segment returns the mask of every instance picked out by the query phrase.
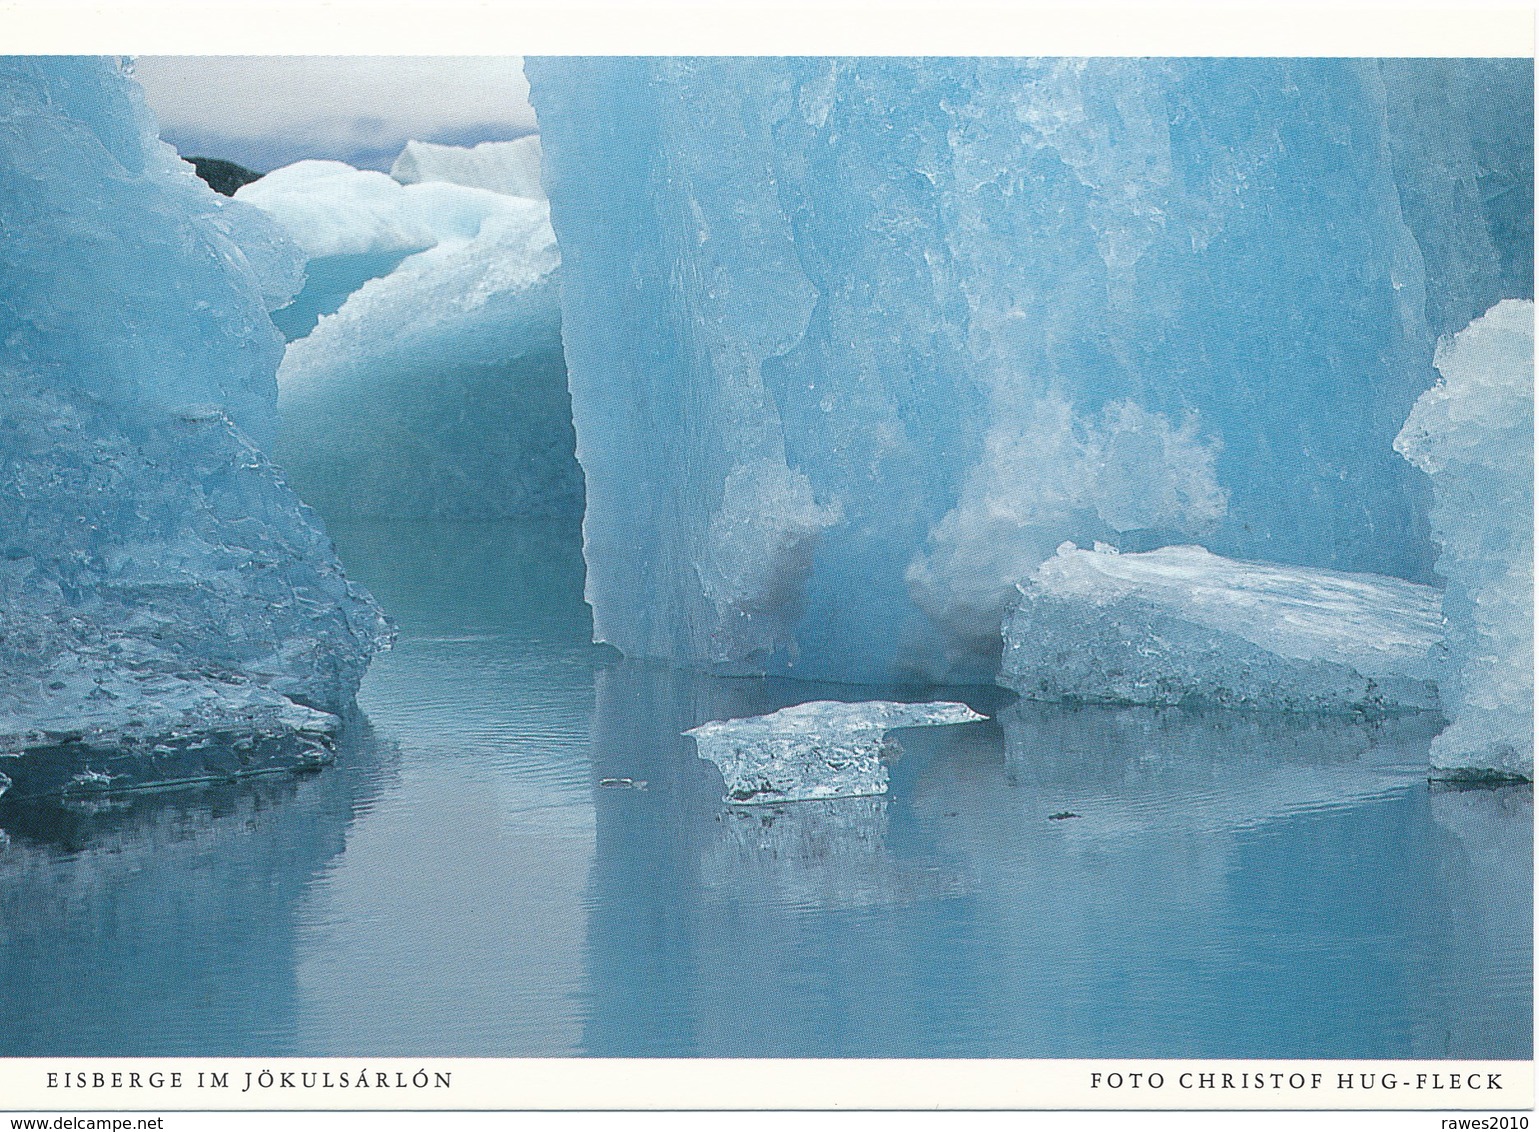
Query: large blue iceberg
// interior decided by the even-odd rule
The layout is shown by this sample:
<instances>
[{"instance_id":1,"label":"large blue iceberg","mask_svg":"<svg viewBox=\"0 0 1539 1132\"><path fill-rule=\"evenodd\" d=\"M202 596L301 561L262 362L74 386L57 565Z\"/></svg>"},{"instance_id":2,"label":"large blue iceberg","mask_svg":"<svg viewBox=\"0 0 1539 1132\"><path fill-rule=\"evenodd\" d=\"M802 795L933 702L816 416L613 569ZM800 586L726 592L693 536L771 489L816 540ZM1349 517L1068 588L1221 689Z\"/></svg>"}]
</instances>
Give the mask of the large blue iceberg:
<instances>
[{"instance_id":1,"label":"large blue iceberg","mask_svg":"<svg viewBox=\"0 0 1539 1132\"><path fill-rule=\"evenodd\" d=\"M853 681L994 679L1004 617L1024 580L1064 542L1104 541L1130 553L1194 543L1228 558L1436 583L1428 482L1392 446L1417 397L1434 383L1433 346L1499 299L1529 297L1532 256L1532 68L1528 61L1208 59L586 59L528 60L561 268L563 329L579 455L587 480L585 547L596 634L624 651L729 672L767 672Z\"/></svg>"},{"instance_id":2,"label":"large blue iceberg","mask_svg":"<svg viewBox=\"0 0 1539 1132\"><path fill-rule=\"evenodd\" d=\"M325 735L355 691L371 655L389 641L389 626L369 596L346 579L328 539L264 454L277 437L277 371L284 345L267 312L287 302L303 281L298 250L261 213L216 195L164 144L128 70L109 59L0 58L0 381L0 755L0 770L14 777L33 749L82 744L104 750L224 733L246 753L263 737Z\"/></svg>"},{"instance_id":3,"label":"large blue iceberg","mask_svg":"<svg viewBox=\"0 0 1539 1132\"><path fill-rule=\"evenodd\" d=\"M583 500L563 358L556 278L559 259L544 200L530 194L538 191L538 139L468 148L411 143L396 164L396 178L333 161L304 161L277 170L238 191L237 199L264 211L304 249L307 283L295 302L274 314L292 339L278 374L281 430L274 455L300 493L329 520L446 517L470 519L577 515Z\"/></svg>"}]
</instances>

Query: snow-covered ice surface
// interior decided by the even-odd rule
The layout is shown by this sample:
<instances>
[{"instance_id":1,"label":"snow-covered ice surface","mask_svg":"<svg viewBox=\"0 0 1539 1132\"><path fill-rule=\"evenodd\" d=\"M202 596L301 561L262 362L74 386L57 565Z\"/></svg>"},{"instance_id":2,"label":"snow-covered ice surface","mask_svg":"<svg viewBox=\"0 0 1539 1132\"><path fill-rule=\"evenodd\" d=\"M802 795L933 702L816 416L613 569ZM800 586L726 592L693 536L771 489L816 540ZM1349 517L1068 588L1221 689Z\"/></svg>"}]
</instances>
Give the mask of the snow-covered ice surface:
<instances>
[{"instance_id":1,"label":"snow-covered ice surface","mask_svg":"<svg viewBox=\"0 0 1539 1132\"><path fill-rule=\"evenodd\" d=\"M338 162L305 160L244 187L239 198L267 211L307 251L310 280L295 305L307 306L303 319L281 310L306 332L291 342L279 373L281 430L274 456L303 497L329 518L496 518L574 514L582 508L582 478L576 459L561 340L556 270L560 261L544 201L456 183L437 176L409 184ZM440 172L476 151L434 146L409 149L403 156ZM518 152L537 161L539 149L522 146Z\"/></svg>"},{"instance_id":2,"label":"snow-covered ice surface","mask_svg":"<svg viewBox=\"0 0 1539 1132\"><path fill-rule=\"evenodd\" d=\"M1426 487L1391 447L1415 398L1432 384L1434 339L1462 309L1527 286L1532 238L1532 68L1523 60L1171 59L527 59L562 267L562 307L579 456L587 478L586 546L596 634L629 655L659 657L726 673L764 672L850 681L994 679L1001 619L1021 582L1066 539L1138 550L1196 541L1227 557L1433 581ZM1459 90L1445 105L1422 91Z\"/></svg>"},{"instance_id":3,"label":"snow-covered ice surface","mask_svg":"<svg viewBox=\"0 0 1539 1132\"><path fill-rule=\"evenodd\" d=\"M541 149L538 134L505 142L484 142L469 148L416 141L409 141L390 169L390 176L404 184L440 181L487 189L498 193L544 200L545 195L541 182Z\"/></svg>"},{"instance_id":4,"label":"snow-covered ice surface","mask_svg":"<svg viewBox=\"0 0 1539 1132\"><path fill-rule=\"evenodd\" d=\"M1510 300L1499 303L1454 336L1441 342L1435 359L1442 379L1419 399L1395 442L1396 449L1430 476L1433 488L1432 529L1439 546L1436 571L1448 580L1444 608L1453 663L1442 685L1445 712L1453 722L1432 744L1432 763L1437 769L1533 776L1533 444L1533 302Z\"/></svg>"},{"instance_id":5,"label":"snow-covered ice surface","mask_svg":"<svg viewBox=\"0 0 1539 1132\"><path fill-rule=\"evenodd\" d=\"M1020 587L1020 601L1005 623L1000 683L1032 699L1159 705L1191 703L1259 710L1350 712L1435 708L1444 650L1439 590L1389 577L1234 561L1195 546L1172 546L1145 553L1120 554L1104 546L1085 551L1066 543Z\"/></svg>"},{"instance_id":6,"label":"snow-covered ice surface","mask_svg":"<svg viewBox=\"0 0 1539 1132\"><path fill-rule=\"evenodd\" d=\"M277 433L275 374L284 345L266 314L299 287L301 258L293 246L261 213L213 194L159 137L136 84L118 63L96 58L0 58L0 275L6 300L0 307L0 532L0 753L64 747L84 751L198 741L203 736L313 739L331 732L373 654L389 640L388 624L370 596L347 581L326 536L262 453ZM24 755L0 767L21 785L28 766Z\"/></svg>"},{"instance_id":7,"label":"snow-covered ice surface","mask_svg":"<svg viewBox=\"0 0 1539 1132\"><path fill-rule=\"evenodd\" d=\"M696 740L699 756L716 764L727 786L726 801L739 805L875 795L887 792L888 772L882 760L900 751L886 733L895 729L973 722L986 718L965 705L952 702L919 703L814 701L785 708L764 716L709 722L685 732Z\"/></svg>"}]
</instances>

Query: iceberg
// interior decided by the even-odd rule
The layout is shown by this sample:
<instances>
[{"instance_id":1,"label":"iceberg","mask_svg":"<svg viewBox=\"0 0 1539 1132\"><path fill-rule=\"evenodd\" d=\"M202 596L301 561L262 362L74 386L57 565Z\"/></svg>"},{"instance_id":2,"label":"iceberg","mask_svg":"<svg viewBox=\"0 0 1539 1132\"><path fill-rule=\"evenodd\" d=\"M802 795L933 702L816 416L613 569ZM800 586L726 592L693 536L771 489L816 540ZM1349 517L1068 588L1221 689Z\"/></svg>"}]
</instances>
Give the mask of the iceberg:
<instances>
[{"instance_id":1,"label":"iceberg","mask_svg":"<svg viewBox=\"0 0 1539 1132\"><path fill-rule=\"evenodd\" d=\"M1396 578L1229 560L1198 546L1172 546L1149 552L1122 554L1104 546L1086 552L1067 542L1020 587L1020 601L1005 623L1001 684L1030 699L1166 706L1200 704L1249 710L1357 713L1436 708L1444 652L1439 590Z\"/></svg>"},{"instance_id":2,"label":"iceberg","mask_svg":"<svg viewBox=\"0 0 1539 1132\"><path fill-rule=\"evenodd\" d=\"M232 741L292 737L304 747L324 745L374 653L389 644L390 626L368 594L347 580L328 539L264 454L278 432L276 372L284 345L267 314L298 289L303 259L264 214L215 194L164 144L127 67L106 59L0 57L0 234L0 276L7 299L0 312L0 532L0 746L5 774L24 792L29 750L64 747L82 754L218 735Z\"/></svg>"},{"instance_id":3,"label":"iceberg","mask_svg":"<svg viewBox=\"0 0 1539 1132\"><path fill-rule=\"evenodd\" d=\"M785 708L767 715L706 723L683 733L696 739L699 756L717 765L727 786L726 802L742 805L878 795L887 791L888 775L882 759L894 757L901 749L885 734L893 729L975 722L986 718L965 705L952 702L919 703L814 701Z\"/></svg>"},{"instance_id":4,"label":"iceberg","mask_svg":"<svg viewBox=\"0 0 1539 1132\"><path fill-rule=\"evenodd\" d=\"M525 210L500 193L443 182L404 186L382 172L358 169L337 160L304 160L275 170L237 190L234 198L265 213L300 247L305 257L305 286L290 304L275 312L274 321L290 341L310 333L320 317L335 312L354 291L371 279L386 275L407 256L447 242L473 239L488 217L509 212L521 216Z\"/></svg>"},{"instance_id":5,"label":"iceberg","mask_svg":"<svg viewBox=\"0 0 1539 1132\"><path fill-rule=\"evenodd\" d=\"M474 238L442 243L406 259L388 275L365 284L309 335L290 344L279 373L281 428L274 455L303 497L325 515L371 518L487 518L576 516L583 508L583 480L577 461L563 355L555 273L558 258L543 204L503 197L511 207L484 222Z\"/></svg>"},{"instance_id":6,"label":"iceberg","mask_svg":"<svg viewBox=\"0 0 1539 1132\"><path fill-rule=\"evenodd\" d=\"M505 194L543 200L545 195L541 182L541 146L538 134L506 142L485 142L472 147L461 147L410 140L392 166L389 175L403 184L444 181Z\"/></svg>"},{"instance_id":7,"label":"iceberg","mask_svg":"<svg viewBox=\"0 0 1539 1132\"><path fill-rule=\"evenodd\" d=\"M1226 558L1433 582L1427 488L1390 447L1413 402L1433 382L1434 337L1460 305L1523 281L1513 242L1532 208L1531 69L1526 61L1287 59L530 59L526 61L562 266L561 301L578 455L586 476L585 544L596 635L624 652L729 673L765 673L858 682L993 680L999 664L1000 624L1020 583L1065 540L1112 542L1132 552L1197 541ZM1416 78L1468 91L1460 107L1421 121Z\"/></svg>"},{"instance_id":8,"label":"iceberg","mask_svg":"<svg viewBox=\"0 0 1539 1132\"><path fill-rule=\"evenodd\" d=\"M465 518L553 517L580 514L583 499L562 350L556 272L559 260L545 202L437 179L402 185L386 175L329 161L303 161L276 171L240 190L238 199L266 211L308 254L306 287L288 313L295 331L278 374L281 430L273 455L303 499L329 518Z\"/></svg>"},{"instance_id":9,"label":"iceberg","mask_svg":"<svg viewBox=\"0 0 1539 1132\"><path fill-rule=\"evenodd\" d=\"M1395 442L1395 449L1432 478L1432 530L1440 547L1436 569L1448 581L1444 602L1452 664L1441 686L1451 726L1432 742L1432 764L1438 770L1533 777L1533 590L1533 377L1534 303L1504 299L1437 348L1436 363L1442 379L1419 398Z\"/></svg>"}]
</instances>

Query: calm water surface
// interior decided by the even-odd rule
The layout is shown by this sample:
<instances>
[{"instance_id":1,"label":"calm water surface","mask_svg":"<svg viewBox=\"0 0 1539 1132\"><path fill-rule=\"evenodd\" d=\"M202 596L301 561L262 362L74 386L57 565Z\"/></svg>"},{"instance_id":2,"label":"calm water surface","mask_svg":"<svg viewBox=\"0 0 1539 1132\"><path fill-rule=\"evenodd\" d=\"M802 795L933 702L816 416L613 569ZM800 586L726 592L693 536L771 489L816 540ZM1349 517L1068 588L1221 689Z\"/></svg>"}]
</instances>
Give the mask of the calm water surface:
<instances>
[{"instance_id":1,"label":"calm water surface","mask_svg":"<svg viewBox=\"0 0 1539 1132\"><path fill-rule=\"evenodd\" d=\"M1375 727L1260 717L1028 705L994 689L877 689L707 678L626 661L591 643L574 525L407 524L335 530L344 560L400 622L402 640L370 670L338 764L322 774L135 799L103 810L0 808L0 1055L317 1055L1459 1057L1531 1057L1532 789L1453 790L1424 781L1432 726L1418 718ZM679 733L707 719L765 712L810 698L963 698L992 718L986 723L903 732L889 797L735 810L722 805L722 780ZM645 789L599 787L602 778L645 780Z\"/></svg>"}]
</instances>

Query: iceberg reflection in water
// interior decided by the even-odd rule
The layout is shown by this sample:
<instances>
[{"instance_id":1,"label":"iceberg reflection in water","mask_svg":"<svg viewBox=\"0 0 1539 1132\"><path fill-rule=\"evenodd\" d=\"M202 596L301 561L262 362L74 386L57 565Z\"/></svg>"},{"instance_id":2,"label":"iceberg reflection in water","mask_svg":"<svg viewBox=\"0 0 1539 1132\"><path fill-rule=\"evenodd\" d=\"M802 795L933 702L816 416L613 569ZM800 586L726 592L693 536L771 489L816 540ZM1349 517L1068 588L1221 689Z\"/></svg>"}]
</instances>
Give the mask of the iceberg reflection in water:
<instances>
[{"instance_id":1,"label":"iceberg reflection in water","mask_svg":"<svg viewBox=\"0 0 1539 1132\"><path fill-rule=\"evenodd\" d=\"M0 1054L424 1054L429 1055L1529 1057L1531 1050L1531 787L1456 790L1426 783L1432 717L1411 715L1369 724L1254 714L1015 703L1000 689L866 687L711 677L625 660L590 644L575 524L415 524L337 530L343 560L402 625L399 645L375 662L359 699L369 725L344 734L334 766L314 775L45 811L0 802L0 970ZM884 796L735 808L722 802L722 779L681 733L709 720L761 715L810 699L963 700L993 721L906 731ZM645 789L604 789L602 779L646 781Z\"/></svg>"},{"instance_id":2,"label":"iceberg reflection in water","mask_svg":"<svg viewBox=\"0 0 1539 1132\"><path fill-rule=\"evenodd\" d=\"M380 798L399 788L399 751L362 721L351 720L343 734L344 756L339 765L317 774L266 776L178 792L137 794L49 806L15 805L0 809L0 822L11 835L0 847L0 1013L8 1022L0 1039L0 1056L195 1056L293 1050L301 997L295 974L307 943L304 908L315 886L346 848L348 828Z\"/></svg>"},{"instance_id":3,"label":"iceberg reflection in water","mask_svg":"<svg viewBox=\"0 0 1539 1132\"><path fill-rule=\"evenodd\" d=\"M916 867L894 855L888 848L888 800L877 797L858 797L758 807L731 807L719 816L719 836L702 852L703 882L716 898L731 899L734 894L760 894L756 899L771 907L824 911L868 908L961 894L964 885L956 870L934 865Z\"/></svg>"}]
</instances>

